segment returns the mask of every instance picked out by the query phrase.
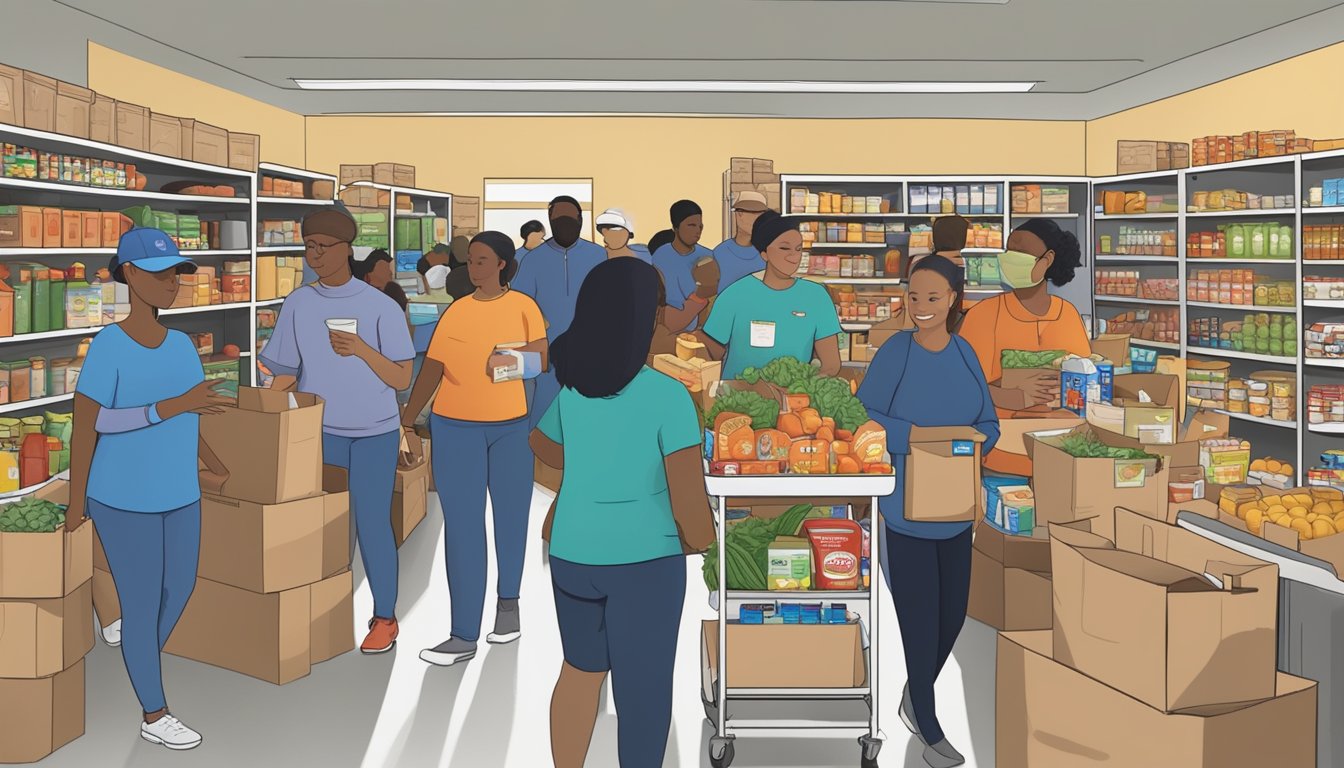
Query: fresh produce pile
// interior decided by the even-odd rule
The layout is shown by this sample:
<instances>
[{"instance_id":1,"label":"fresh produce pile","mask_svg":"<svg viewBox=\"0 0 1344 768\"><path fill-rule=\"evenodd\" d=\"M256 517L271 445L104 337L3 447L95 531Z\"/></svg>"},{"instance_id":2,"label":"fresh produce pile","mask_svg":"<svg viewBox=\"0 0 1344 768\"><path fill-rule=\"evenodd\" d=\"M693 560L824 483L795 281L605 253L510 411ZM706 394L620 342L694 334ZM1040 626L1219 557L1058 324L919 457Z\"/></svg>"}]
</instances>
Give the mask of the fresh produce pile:
<instances>
[{"instance_id":1,"label":"fresh produce pile","mask_svg":"<svg viewBox=\"0 0 1344 768\"><path fill-rule=\"evenodd\" d=\"M726 412L742 414L751 417L753 429L766 429L774 427L778 421L781 406L778 401L769 399L755 392L747 390L731 390L719 396L706 417L706 426L712 426L719 414Z\"/></svg>"},{"instance_id":2,"label":"fresh produce pile","mask_svg":"<svg viewBox=\"0 0 1344 768\"><path fill-rule=\"evenodd\" d=\"M25 532L48 533L58 530L65 524L65 511L63 507L52 502L28 497L0 508L0 532L8 533Z\"/></svg>"},{"instance_id":3,"label":"fresh produce pile","mask_svg":"<svg viewBox=\"0 0 1344 768\"><path fill-rule=\"evenodd\" d=\"M1001 352L1001 369L1025 369L1054 367L1056 362L1067 356L1066 352L1061 350L1031 351L1006 349Z\"/></svg>"},{"instance_id":4,"label":"fresh produce pile","mask_svg":"<svg viewBox=\"0 0 1344 768\"><path fill-rule=\"evenodd\" d=\"M751 384L755 384L762 379L787 390L791 389L795 384L818 377L818 369L810 364L804 363L792 357L784 356L771 361L759 369L751 367L744 368L740 375L741 379Z\"/></svg>"},{"instance_id":5,"label":"fresh produce pile","mask_svg":"<svg viewBox=\"0 0 1344 768\"><path fill-rule=\"evenodd\" d=\"M810 504L801 504L792 507L772 521L750 516L727 531L725 549L727 555L725 569L728 589L765 591L768 587L766 578L768 547L778 536L795 536L812 508ZM702 572L708 589L715 592L718 588L718 565L719 551L718 542L713 542L704 558Z\"/></svg>"},{"instance_id":6,"label":"fresh produce pile","mask_svg":"<svg viewBox=\"0 0 1344 768\"><path fill-rule=\"evenodd\" d=\"M832 418L840 430L853 431L869 420L867 410L853 393L847 380L815 376L797 382L788 388L790 394L806 394L812 407L816 409L822 418Z\"/></svg>"},{"instance_id":7,"label":"fresh produce pile","mask_svg":"<svg viewBox=\"0 0 1344 768\"><path fill-rule=\"evenodd\" d=\"M1105 444L1092 435L1076 434L1071 434L1060 439L1057 446L1066 453L1075 458L1098 458L1128 460L1144 460L1157 458L1139 449L1113 446Z\"/></svg>"},{"instance_id":8,"label":"fresh produce pile","mask_svg":"<svg viewBox=\"0 0 1344 768\"><path fill-rule=\"evenodd\" d=\"M1311 487L1244 500L1239 499L1261 492L1254 489L1225 489L1220 498L1219 508L1240 518L1252 534L1260 535L1264 525L1271 524L1295 530L1301 540L1317 539L1335 535L1344 530L1344 494L1339 489L1324 487Z\"/></svg>"}]
</instances>

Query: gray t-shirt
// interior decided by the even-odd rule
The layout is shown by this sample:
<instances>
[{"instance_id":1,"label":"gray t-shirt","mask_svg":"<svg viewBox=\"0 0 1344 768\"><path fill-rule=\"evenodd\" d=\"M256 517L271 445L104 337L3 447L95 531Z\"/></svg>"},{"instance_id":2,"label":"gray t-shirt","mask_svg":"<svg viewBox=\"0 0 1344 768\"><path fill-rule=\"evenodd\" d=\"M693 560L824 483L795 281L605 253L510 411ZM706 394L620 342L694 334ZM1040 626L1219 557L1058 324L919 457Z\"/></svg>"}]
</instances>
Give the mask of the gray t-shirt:
<instances>
[{"instance_id":1,"label":"gray t-shirt","mask_svg":"<svg viewBox=\"0 0 1344 768\"><path fill-rule=\"evenodd\" d=\"M394 362L414 360L415 352L404 313L394 300L360 280L353 279L336 288L315 282L295 290L283 304L272 336L259 358L276 375L297 375L299 391L315 394L324 399L324 431L335 436L357 438L381 435L399 428L399 411L395 391L384 383L365 362L355 357L341 357L332 348L326 321L330 319L356 319L358 334L366 343Z\"/></svg>"}]
</instances>

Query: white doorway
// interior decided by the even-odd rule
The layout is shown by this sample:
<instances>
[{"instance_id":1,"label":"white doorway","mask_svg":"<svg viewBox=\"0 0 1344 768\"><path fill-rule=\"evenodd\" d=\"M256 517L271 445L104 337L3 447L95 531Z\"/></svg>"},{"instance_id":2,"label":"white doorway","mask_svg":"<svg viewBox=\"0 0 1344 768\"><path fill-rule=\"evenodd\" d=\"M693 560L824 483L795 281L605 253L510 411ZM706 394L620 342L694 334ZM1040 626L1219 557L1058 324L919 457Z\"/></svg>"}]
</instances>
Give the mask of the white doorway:
<instances>
[{"instance_id":1,"label":"white doorway","mask_svg":"<svg viewBox=\"0 0 1344 768\"><path fill-rule=\"evenodd\" d=\"M592 179L486 179L483 209L483 229L503 232L513 238L516 245L521 246L520 229L527 221L538 220L546 229L546 236L550 237L547 207L553 198L566 195L578 200L584 213L585 238L594 240Z\"/></svg>"}]
</instances>

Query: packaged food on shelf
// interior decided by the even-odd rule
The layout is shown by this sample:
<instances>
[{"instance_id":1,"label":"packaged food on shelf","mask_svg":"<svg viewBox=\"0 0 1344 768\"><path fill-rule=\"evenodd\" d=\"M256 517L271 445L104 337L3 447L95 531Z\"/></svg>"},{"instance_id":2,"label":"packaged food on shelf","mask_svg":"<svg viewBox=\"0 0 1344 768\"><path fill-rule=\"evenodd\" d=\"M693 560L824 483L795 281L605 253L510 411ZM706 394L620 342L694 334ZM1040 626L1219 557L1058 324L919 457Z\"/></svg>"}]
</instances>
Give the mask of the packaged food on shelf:
<instances>
[{"instance_id":1,"label":"packaged food on shelf","mask_svg":"<svg viewBox=\"0 0 1344 768\"><path fill-rule=\"evenodd\" d=\"M143 175L138 175L135 164L125 163L43 151L9 143L0 144L0 176L12 178L115 189L143 189Z\"/></svg>"},{"instance_id":2,"label":"packaged food on shelf","mask_svg":"<svg viewBox=\"0 0 1344 768\"><path fill-rule=\"evenodd\" d=\"M1283 489L1269 487L1230 484L1221 491L1218 503L1218 519L1227 524L1304 554L1329 562L1337 568L1344 568L1344 536L1337 535L1344 527L1344 494L1338 488L1321 485ZM1323 482L1339 482L1335 477L1324 477ZM1309 476L1319 470L1309 470Z\"/></svg>"},{"instance_id":3,"label":"packaged food on shelf","mask_svg":"<svg viewBox=\"0 0 1344 768\"><path fill-rule=\"evenodd\" d=\"M1335 359L1344 358L1344 323L1318 322L1308 327L1304 334L1304 356L1308 358L1321 359Z\"/></svg>"},{"instance_id":4,"label":"packaged food on shelf","mask_svg":"<svg viewBox=\"0 0 1344 768\"><path fill-rule=\"evenodd\" d=\"M1097 254L1104 255L1148 256L1177 257L1177 234L1174 229L1170 230L1145 228L1121 225L1116 236L1105 234L1098 234Z\"/></svg>"},{"instance_id":5,"label":"packaged food on shelf","mask_svg":"<svg viewBox=\"0 0 1344 768\"><path fill-rule=\"evenodd\" d=\"M1233 189L1201 191L1193 191L1191 203L1186 209L1191 212L1212 212L1293 208L1296 204L1294 195L1264 195Z\"/></svg>"},{"instance_id":6,"label":"packaged food on shelf","mask_svg":"<svg viewBox=\"0 0 1344 768\"><path fill-rule=\"evenodd\" d=\"M1319 275L1305 275L1303 279L1303 300L1344 300L1344 277L1335 277Z\"/></svg>"},{"instance_id":7,"label":"packaged food on shelf","mask_svg":"<svg viewBox=\"0 0 1344 768\"><path fill-rule=\"evenodd\" d=\"M1100 333L1126 334L1137 340L1143 340L1167 343L1180 343L1179 309L1174 307L1164 308L1135 310L1116 314L1109 318L1101 318L1098 322L1098 329Z\"/></svg>"},{"instance_id":8,"label":"packaged food on shelf","mask_svg":"<svg viewBox=\"0 0 1344 768\"><path fill-rule=\"evenodd\" d=\"M900 212L900 203L897 195L848 194L841 192L831 192L815 191L805 187L790 187L790 214L841 214L874 215ZM815 198L817 204L809 206L809 198Z\"/></svg>"},{"instance_id":9,"label":"packaged food on shelf","mask_svg":"<svg viewBox=\"0 0 1344 768\"><path fill-rule=\"evenodd\" d=\"M1098 190L1099 204L1104 214L1111 215L1139 214L1148 213L1175 213L1179 211L1179 203L1174 195L1150 193L1142 190L1135 191L1115 190Z\"/></svg>"},{"instance_id":10,"label":"packaged food on shelf","mask_svg":"<svg viewBox=\"0 0 1344 768\"><path fill-rule=\"evenodd\" d=\"M1256 158L1280 156L1313 151L1313 142L1309 139L1298 137L1294 130L1273 130L1269 131L1252 131L1237 135L1214 135L1194 139L1192 149L1192 165L1197 166L1235 162Z\"/></svg>"},{"instance_id":11,"label":"packaged food on shelf","mask_svg":"<svg viewBox=\"0 0 1344 768\"><path fill-rule=\"evenodd\" d=\"M1282 357L1295 357L1297 353L1297 323L1293 317L1281 314L1258 313L1254 315L1246 315L1242 321L1229 321L1216 317L1203 317L1191 318L1188 324L1188 342L1191 347L1230 350ZM1310 342L1312 332L1308 331L1307 337Z\"/></svg>"},{"instance_id":12,"label":"packaged food on shelf","mask_svg":"<svg viewBox=\"0 0 1344 768\"><path fill-rule=\"evenodd\" d=\"M1344 423L1344 385L1332 385L1318 384L1312 386L1308 393L1307 406L1307 420L1309 424L1329 424ZM1328 468L1335 469L1344 469L1344 460L1328 462Z\"/></svg>"},{"instance_id":13,"label":"packaged food on shelf","mask_svg":"<svg viewBox=\"0 0 1344 768\"><path fill-rule=\"evenodd\" d=\"M1309 187L1306 207L1334 207L1344 204L1344 198L1339 191L1344 188L1344 178L1332 178L1324 180L1320 186Z\"/></svg>"},{"instance_id":14,"label":"packaged food on shelf","mask_svg":"<svg viewBox=\"0 0 1344 768\"><path fill-rule=\"evenodd\" d=\"M1303 225L1302 229L1303 233L1302 246L1303 258L1307 260L1337 260L1344 259L1344 250L1341 250L1341 243L1344 239L1344 224L1329 224L1325 225Z\"/></svg>"},{"instance_id":15,"label":"packaged food on shelf","mask_svg":"<svg viewBox=\"0 0 1344 768\"><path fill-rule=\"evenodd\" d=\"M998 184L944 184L940 185L910 184L908 193L909 199L908 211L913 214L950 214L975 215L998 214L1003 212L1002 187Z\"/></svg>"}]
</instances>

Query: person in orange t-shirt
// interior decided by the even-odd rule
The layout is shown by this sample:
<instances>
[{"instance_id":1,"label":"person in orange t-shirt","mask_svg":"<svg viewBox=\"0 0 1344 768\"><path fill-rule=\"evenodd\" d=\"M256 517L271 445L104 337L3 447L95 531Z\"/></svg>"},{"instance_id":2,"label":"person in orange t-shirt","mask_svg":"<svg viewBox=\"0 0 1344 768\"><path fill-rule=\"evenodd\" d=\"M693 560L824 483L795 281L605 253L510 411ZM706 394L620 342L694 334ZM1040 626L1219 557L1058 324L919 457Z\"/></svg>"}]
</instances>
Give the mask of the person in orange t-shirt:
<instances>
[{"instance_id":1,"label":"person in orange t-shirt","mask_svg":"<svg viewBox=\"0 0 1344 768\"><path fill-rule=\"evenodd\" d=\"M1059 350L1086 357L1091 353L1089 337L1080 315L1072 304L1049 293L1047 283L1062 287L1072 280L1082 260L1078 239L1049 219L1030 219L1012 231L1007 241L1007 251L999 256L1001 277L1010 291L976 304L965 315L959 333L973 348L986 375L991 395L1001 420L1030 409L1048 410L1040 406L1059 408L1060 389L1058 373L1043 373L1011 389L1002 387L1001 355L1004 350L1046 351ZM1029 476L1032 464L1026 456L995 450L986 455L985 466L992 471Z\"/></svg>"},{"instance_id":2,"label":"person in orange t-shirt","mask_svg":"<svg viewBox=\"0 0 1344 768\"><path fill-rule=\"evenodd\" d=\"M433 444L432 469L445 521L445 544L452 617L451 635L445 642L420 654L426 662L445 666L469 660L477 651L487 585L485 513L488 490L493 511L498 580L494 631L485 638L491 643L511 643L521 635L518 606L533 485L533 455L529 446L528 407L523 380L545 370L548 352L545 320L534 299L508 287L516 266L513 240L500 232L485 231L471 239L465 268L476 291L453 302L440 317L402 419L403 428L413 434L415 418L434 397L430 425ZM419 460L420 442L409 440L414 460Z\"/></svg>"}]
</instances>

